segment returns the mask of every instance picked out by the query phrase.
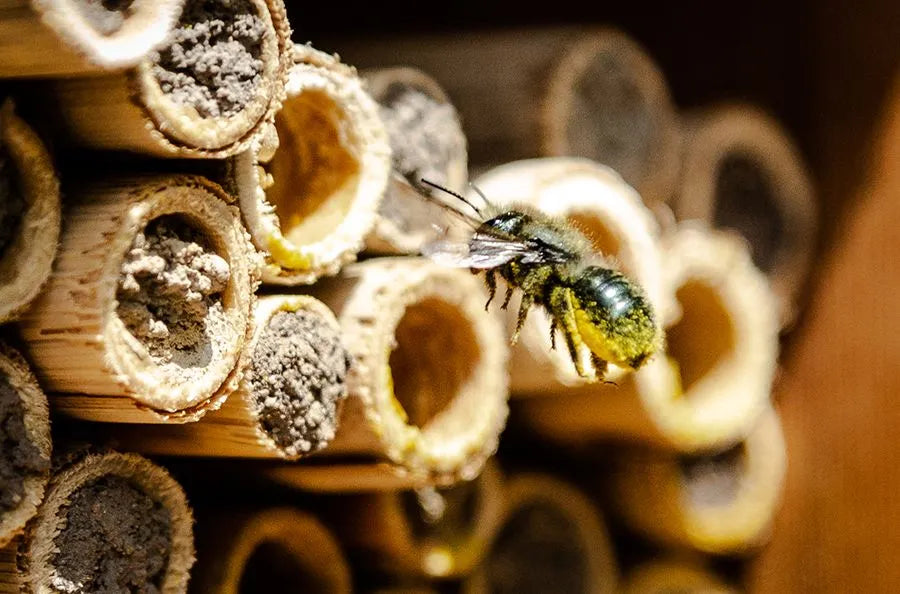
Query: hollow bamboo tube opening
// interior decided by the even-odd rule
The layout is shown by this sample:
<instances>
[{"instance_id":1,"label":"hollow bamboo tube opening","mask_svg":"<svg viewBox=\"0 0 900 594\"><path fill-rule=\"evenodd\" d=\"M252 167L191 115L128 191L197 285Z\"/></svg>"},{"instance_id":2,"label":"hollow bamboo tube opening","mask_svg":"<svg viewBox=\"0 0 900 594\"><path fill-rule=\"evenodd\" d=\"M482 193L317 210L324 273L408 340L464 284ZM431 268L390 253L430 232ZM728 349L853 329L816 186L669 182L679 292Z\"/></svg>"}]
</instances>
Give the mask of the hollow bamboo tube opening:
<instances>
[{"instance_id":1,"label":"hollow bamboo tube opening","mask_svg":"<svg viewBox=\"0 0 900 594\"><path fill-rule=\"evenodd\" d=\"M462 588L466 594L525 594L551 592L591 593L615 593L618 579L616 564L604 523L593 504L581 493L564 482L542 475L521 475L511 479L506 488L503 513L500 525L491 543L486 557Z\"/></svg>"},{"instance_id":2,"label":"hollow bamboo tube opening","mask_svg":"<svg viewBox=\"0 0 900 594\"><path fill-rule=\"evenodd\" d=\"M184 0L121 0L101 2L90 0L5 0L0 6L0 77L52 76L85 74L103 70L119 69L134 66L164 41L171 31L181 11Z\"/></svg>"},{"instance_id":3,"label":"hollow bamboo tube opening","mask_svg":"<svg viewBox=\"0 0 900 594\"><path fill-rule=\"evenodd\" d=\"M257 299L252 322L253 329L242 353L243 373L239 385L218 410L211 411L197 423L146 427L139 432L115 427L106 431L120 447L143 453L182 456L196 456L297 459L324 448L331 442L337 429L339 407L347 393L346 382L349 358L341 340L338 322L326 306L310 296L269 295Z\"/></svg>"},{"instance_id":4,"label":"hollow bamboo tube opening","mask_svg":"<svg viewBox=\"0 0 900 594\"><path fill-rule=\"evenodd\" d=\"M519 161L492 169L478 178L475 183L494 204L501 205L525 204L539 209L549 215L568 219L591 241L598 263L621 270L640 286L653 306L660 324L672 311L671 299L665 286L658 243L659 230L650 213L642 204L639 196L611 168L580 158L545 158ZM540 308L532 308L518 343L512 350L510 373L512 392L517 395L537 395L560 392L564 386L582 384L566 348L551 349L549 316ZM615 380L623 376L627 371L611 364L605 379ZM517 308L514 301L508 311L507 326L514 326ZM589 352L586 346L581 351L581 358L587 361Z\"/></svg>"},{"instance_id":5,"label":"hollow bamboo tube opening","mask_svg":"<svg viewBox=\"0 0 900 594\"><path fill-rule=\"evenodd\" d=\"M424 199L415 190L423 178L456 191L463 191L468 178L466 141L458 114L446 94L437 82L422 70L406 67L365 70L363 75L370 93L379 104L379 111L388 133L392 152L393 175L383 198L374 230L367 240L367 249L381 253L418 253L424 242L431 238L431 224L442 220L441 208Z\"/></svg>"},{"instance_id":6,"label":"hollow bamboo tube opening","mask_svg":"<svg viewBox=\"0 0 900 594\"><path fill-rule=\"evenodd\" d=\"M218 186L198 177L165 177L114 181L77 189L63 234L57 264L45 290L21 322L22 331L37 372L46 388L55 392L52 405L65 414L84 419L115 422L155 422L196 420L210 408L216 408L232 386L240 350L247 334L256 272L255 256L227 195Z\"/></svg>"},{"instance_id":7,"label":"hollow bamboo tube opening","mask_svg":"<svg viewBox=\"0 0 900 594\"><path fill-rule=\"evenodd\" d=\"M744 242L697 227L685 226L664 244L666 282L675 294L679 318L667 328L667 347L638 371L623 379L618 386L588 386L573 388L557 399L532 399L522 403L523 419L535 430L552 439L567 443L613 434L654 443L683 452L704 451L723 447L745 437L769 400L778 352L778 323L775 302L762 274L753 266Z\"/></svg>"},{"instance_id":8,"label":"hollow bamboo tube opening","mask_svg":"<svg viewBox=\"0 0 900 594\"><path fill-rule=\"evenodd\" d=\"M49 475L51 449L50 424L47 399L25 361L18 352L0 343L0 446L0 486L0 547L5 545L23 530L27 521L35 514L43 498Z\"/></svg>"},{"instance_id":9,"label":"hollow bamboo tube opening","mask_svg":"<svg viewBox=\"0 0 900 594\"><path fill-rule=\"evenodd\" d=\"M650 560L641 564L629 571L622 588L623 594L671 594L675 592L686 594L738 594L738 590L728 584L699 562L674 557Z\"/></svg>"},{"instance_id":10,"label":"hollow bamboo tube opening","mask_svg":"<svg viewBox=\"0 0 900 594\"><path fill-rule=\"evenodd\" d=\"M675 190L678 175L680 132L676 114L663 74L642 47L622 32L605 28L586 36L569 47L551 74L541 113L544 155L585 157L608 166L616 171L650 203L666 202Z\"/></svg>"},{"instance_id":11,"label":"hollow bamboo tube opening","mask_svg":"<svg viewBox=\"0 0 900 594\"><path fill-rule=\"evenodd\" d=\"M108 588L121 591L153 585L158 592L185 592L190 568L194 561L192 514L180 485L162 468L135 454L108 453L100 455L92 454L55 473L50 481L45 499L21 544L20 553L24 559L23 577L32 592L100 591Z\"/></svg>"},{"instance_id":12,"label":"hollow bamboo tube opening","mask_svg":"<svg viewBox=\"0 0 900 594\"><path fill-rule=\"evenodd\" d=\"M758 547L766 537L781 496L785 470L785 446L777 413L770 409L764 413L745 441L722 452L701 457L674 457L659 453L636 454L613 472L611 483L614 495L614 505L629 525L653 539L667 544L693 548L707 553L725 554L745 552Z\"/></svg>"},{"instance_id":13,"label":"hollow bamboo tube opening","mask_svg":"<svg viewBox=\"0 0 900 594\"><path fill-rule=\"evenodd\" d=\"M190 592L226 594L260 594L284 591L308 592L318 594L348 594L352 591L350 570L339 546L328 530L311 515L288 508L275 508L253 513L233 513L220 517L199 518L197 533L198 564L191 581Z\"/></svg>"},{"instance_id":14,"label":"hollow bamboo tube opening","mask_svg":"<svg viewBox=\"0 0 900 594\"><path fill-rule=\"evenodd\" d=\"M59 184L50 156L40 139L27 124L15 115L13 102L7 99L0 108L0 323L13 319L35 298L50 273L57 246L60 230L60 201Z\"/></svg>"},{"instance_id":15,"label":"hollow bamboo tube opening","mask_svg":"<svg viewBox=\"0 0 900 594\"><path fill-rule=\"evenodd\" d=\"M482 309L486 294L478 280L468 273L443 267L421 259L385 258L350 266L340 278L317 285L316 295L334 310L342 327L342 336L354 361L348 377L349 398L343 406L336 440L320 454L324 457L363 456L372 458L374 463L387 463L383 484L396 485L397 478L408 487L476 477L488 457L494 452L507 415L505 367L507 352L501 326ZM280 481L315 489L349 488L378 488L379 480L368 480L364 474L340 475L338 468L297 466L268 471Z\"/></svg>"},{"instance_id":16,"label":"hollow bamboo tube opening","mask_svg":"<svg viewBox=\"0 0 900 594\"><path fill-rule=\"evenodd\" d=\"M186 0L178 23L163 45L148 58L126 73L57 81L54 85L64 126L68 134L78 143L98 149L127 150L167 157L227 157L247 149L267 133L284 97L284 87L292 53L285 9L282 0L242 0L238 2ZM214 73L209 70L209 63L218 65Z\"/></svg>"},{"instance_id":17,"label":"hollow bamboo tube opening","mask_svg":"<svg viewBox=\"0 0 900 594\"><path fill-rule=\"evenodd\" d=\"M817 211L812 184L801 156L791 139L775 120L755 108L736 105L709 110L687 119L682 174L674 209L679 219L700 219L715 227L734 229L748 240L755 264L767 275L780 302L783 323L789 323L796 313L796 308L808 274L818 229Z\"/></svg>"},{"instance_id":18,"label":"hollow bamboo tube opening","mask_svg":"<svg viewBox=\"0 0 900 594\"><path fill-rule=\"evenodd\" d=\"M356 72L330 56L298 44L287 85L287 99L275 119L276 138L269 138L259 146L237 156L231 163L232 180L239 198L244 219L257 247L267 255L262 279L267 283L290 285L313 283L319 276L335 274L345 264L354 260L373 224L390 169L390 151L386 132L378 117L377 106L364 90Z\"/></svg>"}]
</instances>

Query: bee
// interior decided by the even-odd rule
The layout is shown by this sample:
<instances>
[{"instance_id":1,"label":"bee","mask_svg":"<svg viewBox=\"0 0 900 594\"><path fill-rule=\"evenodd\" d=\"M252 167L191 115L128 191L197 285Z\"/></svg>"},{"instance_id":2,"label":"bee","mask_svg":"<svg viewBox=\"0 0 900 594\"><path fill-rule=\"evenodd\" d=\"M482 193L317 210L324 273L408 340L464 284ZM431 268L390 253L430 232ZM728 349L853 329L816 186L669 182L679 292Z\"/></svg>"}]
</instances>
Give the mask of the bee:
<instances>
[{"instance_id":1,"label":"bee","mask_svg":"<svg viewBox=\"0 0 900 594\"><path fill-rule=\"evenodd\" d=\"M561 330L572 361L579 376L589 378L578 352L583 344L589 349L596 379L603 379L609 363L636 370L661 346L662 338L653 308L641 288L618 271L602 266L587 237L567 221L549 216L527 205L513 204L500 207L493 204L474 186L484 205L480 208L461 195L422 178L422 183L447 194L465 205L471 212L438 199L423 187L423 196L440 205L466 225L471 232L465 240L440 239L424 245L422 254L441 264L468 268L475 274L484 271L489 297L485 306L486 311L496 295L498 275L507 282L507 290L501 309L506 310L516 287L522 292L515 330L510 341L515 344L532 306L542 307L549 315L551 322L551 348L556 349L556 333Z\"/></svg>"}]
</instances>

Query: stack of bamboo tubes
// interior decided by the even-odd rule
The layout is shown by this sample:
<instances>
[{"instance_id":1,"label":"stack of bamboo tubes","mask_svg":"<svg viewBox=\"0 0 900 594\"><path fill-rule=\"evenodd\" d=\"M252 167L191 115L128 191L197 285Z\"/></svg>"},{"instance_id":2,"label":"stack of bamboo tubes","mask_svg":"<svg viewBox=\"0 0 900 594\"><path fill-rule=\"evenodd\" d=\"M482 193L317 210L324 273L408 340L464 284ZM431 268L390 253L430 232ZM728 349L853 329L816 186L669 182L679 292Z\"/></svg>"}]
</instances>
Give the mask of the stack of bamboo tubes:
<instances>
[{"instance_id":1,"label":"stack of bamboo tubes","mask_svg":"<svg viewBox=\"0 0 900 594\"><path fill-rule=\"evenodd\" d=\"M778 417L770 400L781 330L796 317L815 228L812 194L799 157L777 125L750 108L733 107L679 119L659 69L636 42L614 30L534 32L526 52L502 35L471 50L465 39L338 46L344 59L292 41L283 0L94 3L89 0L16 0L0 4L0 77L52 77L33 89L51 98L44 139L17 112L13 97L0 110L0 319L11 346L0 344L0 400L5 434L0 470L0 592L214 592L289 591L652 592L675 584L687 591L732 591L702 556L751 552L762 543L778 504L786 458ZM533 310L514 348L506 337L515 320L493 307L480 278L417 256L445 215L419 193L422 176L464 193L469 169L481 171L475 183L497 206L524 203L583 229L601 258L640 286L666 333L665 347L638 371L611 366L604 378L579 378L567 354L550 347L551 320ZM588 480L493 462L511 405L520 435L560 451ZM603 513L667 551L632 567L619 565L616 541ZM440 67L452 52L482 74L474 88ZM598 461L588 444L614 439L614 462ZM96 174L73 173L69 155L96 160ZM540 73L544 95L522 85L523 72ZM763 238L756 232L771 227L801 231ZM46 147L60 144L69 151L52 156Z\"/></svg>"}]
</instances>

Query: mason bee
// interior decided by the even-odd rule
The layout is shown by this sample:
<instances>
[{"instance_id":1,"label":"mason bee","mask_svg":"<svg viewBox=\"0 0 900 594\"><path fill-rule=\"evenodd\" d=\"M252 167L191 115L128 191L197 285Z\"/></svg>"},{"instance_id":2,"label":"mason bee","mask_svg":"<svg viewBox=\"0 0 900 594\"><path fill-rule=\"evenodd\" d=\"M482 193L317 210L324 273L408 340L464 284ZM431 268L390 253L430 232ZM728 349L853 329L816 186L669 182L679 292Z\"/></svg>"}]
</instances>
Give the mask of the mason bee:
<instances>
[{"instance_id":1,"label":"mason bee","mask_svg":"<svg viewBox=\"0 0 900 594\"><path fill-rule=\"evenodd\" d=\"M421 182L451 196L469 208L471 212L450 205L425 191L424 196L448 210L472 232L462 240L440 239L424 246L422 254L444 265L469 268L474 274L484 270L489 296L485 309L489 307L496 293L498 273L507 283L507 291L501 309L507 309L515 287L523 292L512 343L515 343L532 306L544 307L551 320L551 347L556 349L556 331L560 329L579 377L589 378L578 354L582 344L589 348L596 378L602 379L609 363L636 370L660 347L662 339L652 306L640 287L619 272L601 265L587 237L566 221L549 216L527 205L494 206L475 186L484 206L478 207L463 196L422 178Z\"/></svg>"}]
</instances>

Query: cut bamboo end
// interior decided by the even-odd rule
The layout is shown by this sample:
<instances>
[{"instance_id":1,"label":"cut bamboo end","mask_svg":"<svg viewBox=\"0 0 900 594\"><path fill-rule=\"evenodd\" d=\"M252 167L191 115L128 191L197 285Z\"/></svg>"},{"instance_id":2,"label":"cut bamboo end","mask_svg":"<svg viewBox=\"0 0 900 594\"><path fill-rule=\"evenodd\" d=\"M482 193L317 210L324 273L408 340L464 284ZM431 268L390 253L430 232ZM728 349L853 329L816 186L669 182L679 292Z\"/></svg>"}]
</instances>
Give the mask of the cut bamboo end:
<instances>
[{"instance_id":1,"label":"cut bamboo end","mask_svg":"<svg viewBox=\"0 0 900 594\"><path fill-rule=\"evenodd\" d=\"M148 454L252 458L269 458L295 460L326 447L334 437L337 427L339 407L347 393L346 382L349 358L340 338L340 326L332 313L324 304L309 296L270 295L259 298L255 305L252 334L243 348L242 378L238 386L218 410L211 411L196 423L147 427L138 432L114 427L110 432L119 447Z\"/></svg>"},{"instance_id":2,"label":"cut bamboo end","mask_svg":"<svg viewBox=\"0 0 900 594\"><path fill-rule=\"evenodd\" d=\"M632 569L624 580L622 594L669 594L676 592L687 594L738 594L739 590L730 585L699 562L674 557L653 560L643 563Z\"/></svg>"},{"instance_id":3,"label":"cut bamboo end","mask_svg":"<svg viewBox=\"0 0 900 594\"><path fill-rule=\"evenodd\" d=\"M191 581L190 593L240 594L250 592L266 592L291 591L327 594L348 594L352 591L350 569L338 544L328 530L311 515L289 508L275 508L253 513L235 514L198 521L198 564Z\"/></svg>"},{"instance_id":4,"label":"cut bamboo end","mask_svg":"<svg viewBox=\"0 0 900 594\"><path fill-rule=\"evenodd\" d=\"M475 183L492 202L499 205L521 203L536 207L549 215L568 219L587 235L600 258L609 265L622 270L642 288L653 306L660 323L672 314L673 305L663 277L659 245L659 230L651 214L643 205L637 193L609 168L582 158L544 158L519 161L495 168L479 177ZM551 349L549 315L535 307L530 313L516 347L512 349L510 373L512 392L517 395L534 395L559 392L562 386L582 384L566 348ZM611 364L605 379L615 380L623 376L627 371ZM509 307L506 325L514 327L516 307ZM581 351L582 360L587 360L590 352L585 346Z\"/></svg>"},{"instance_id":5,"label":"cut bamboo end","mask_svg":"<svg viewBox=\"0 0 900 594\"><path fill-rule=\"evenodd\" d=\"M7 99L0 110L0 323L13 319L25 309L37 295L50 273L57 246L60 230L60 201L59 184L51 158L40 139L26 123L15 115L13 102Z\"/></svg>"},{"instance_id":6,"label":"cut bamboo end","mask_svg":"<svg viewBox=\"0 0 900 594\"><path fill-rule=\"evenodd\" d=\"M67 218L55 269L45 290L22 320L21 328L38 375L47 391L60 392L51 399L55 409L77 418L114 422L183 422L197 419L211 408L216 408L235 382L239 354L248 332L257 268L256 258L229 198L218 186L199 177L163 177L146 179L128 179L80 188Z\"/></svg>"},{"instance_id":7,"label":"cut bamboo end","mask_svg":"<svg viewBox=\"0 0 900 594\"><path fill-rule=\"evenodd\" d=\"M801 155L788 135L774 119L754 107L734 105L710 110L690 118L686 124L682 177L673 207L679 219L700 219L713 226L735 229L748 240L755 262L768 276L780 303L783 324L789 324L794 317L809 273L818 230L818 210L811 181Z\"/></svg>"},{"instance_id":8,"label":"cut bamboo end","mask_svg":"<svg viewBox=\"0 0 900 594\"><path fill-rule=\"evenodd\" d=\"M220 1L213 5L199 0L187 0L178 23L161 48L128 72L105 76L55 81L54 88L66 133L77 143L97 149L126 150L166 157L224 158L246 150L267 134L284 97L284 88L292 55L289 27L283 2L279 0L245 0L235 3ZM222 67L213 78L205 69L213 61Z\"/></svg>"},{"instance_id":9,"label":"cut bamboo end","mask_svg":"<svg viewBox=\"0 0 900 594\"><path fill-rule=\"evenodd\" d=\"M115 584L125 590L152 584L161 593L184 593L194 558L192 514L180 485L162 468L135 454L106 453L89 455L53 475L45 499L22 541L20 552L22 577L33 592L101 591L108 584Z\"/></svg>"},{"instance_id":10,"label":"cut bamboo end","mask_svg":"<svg viewBox=\"0 0 900 594\"><path fill-rule=\"evenodd\" d=\"M0 547L4 546L21 533L27 522L36 512L42 500L49 476L51 448L50 424L47 399L25 361L18 352L0 343L0 425L3 447L0 457L3 479L3 488L0 492Z\"/></svg>"},{"instance_id":11,"label":"cut bamboo end","mask_svg":"<svg viewBox=\"0 0 900 594\"><path fill-rule=\"evenodd\" d=\"M184 0L125 0L113 3L103 3L85 0L5 0L0 8L0 78L21 77L75 75L134 66L165 41L181 13Z\"/></svg>"},{"instance_id":12,"label":"cut bamboo end","mask_svg":"<svg viewBox=\"0 0 900 594\"><path fill-rule=\"evenodd\" d=\"M507 416L506 343L499 323L483 311L486 294L476 277L459 270L442 267L425 260L406 258L386 258L353 265L340 278L317 285L317 296L334 310L342 327L342 336L354 361L347 380L350 397L343 405L336 439L320 456L372 456L377 463L388 463L392 469L382 480L415 486L448 483L477 476L488 457L494 453ZM355 489L365 476L331 475L324 469L325 486L334 488L335 480ZM314 470L298 466L272 474L285 482ZM366 485L375 488L380 481L375 480Z\"/></svg>"},{"instance_id":13,"label":"cut bamboo end","mask_svg":"<svg viewBox=\"0 0 900 594\"><path fill-rule=\"evenodd\" d=\"M520 475L511 479L505 488L504 509L499 530L495 534L486 558L465 582L461 590L467 594L482 594L504 592L562 592L599 594L617 592L618 571L605 525L597 510L586 496L566 483L544 475Z\"/></svg>"},{"instance_id":14,"label":"cut bamboo end","mask_svg":"<svg viewBox=\"0 0 900 594\"><path fill-rule=\"evenodd\" d=\"M643 47L622 32L610 28L587 34L569 47L550 76L541 111L543 154L549 156L581 156L604 164L615 170L650 203L666 202L675 190L679 167L680 129L674 106L662 73Z\"/></svg>"},{"instance_id":15,"label":"cut bamboo end","mask_svg":"<svg viewBox=\"0 0 900 594\"><path fill-rule=\"evenodd\" d=\"M502 506L502 488L499 470L489 463L477 479L458 483L452 487L389 492L341 497L334 509L329 511L329 522L352 558L364 567L386 574L420 580L435 578L455 578L469 573L482 559L498 525Z\"/></svg>"},{"instance_id":16,"label":"cut bamboo end","mask_svg":"<svg viewBox=\"0 0 900 594\"><path fill-rule=\"evenodd\" d=\"M640 370L623 379L619 386L586 386L574 388L556 399L531 399L520 403L524 422L544 436L565 443L575 443L612 434L649 442L682 452L695 452L726 447L744 438L767 405L776 368L778 349L778 324L775 301L762 274L753 266L744 242L697 227L685 226L665 243L664 269L670 289L676 295L681 317L668 326L666 351L651 359Z\"/></svg>"},{"instance_id":17,"label":"cut bamboo end","mask_svg":"<svg viewBox=\"0 0 900 594\"><path fill-rule=\"evenodd\" d=\"M283 285L310 284L320 277L336 274L342 266L354 260L373 226L390 169L390 150L385 129L379 118L377 105L365 91L355 71L328 55L307 46L297 45L287 87L287 98L275 121L277 136L234 158L231 165L231 175L246 223L257 247L266 254L267 260L263 273L264 282Z\"/></svg>"},{"instance_id":18,"label":"cut bamboo end","mask_svg":"<svg viewBox=\"0 0 900 594\"><path fill-rule=\"evenodd\" d=\"M721 453L698 457L673 457L658 453L635 454L612 473L611 485L613 504L626 522L635 529L657 541L716 554L728 554L752 551L764 542L780 500L786 467L785 445L777 413L771 408L761 418L744 442Z\"/></svg>"},{"instance_id":19,"label":"cut bamboo end","mask_svg":"<svg viewBox=\"0 0 900 594\"><path fill-rule=\"evenodd\" d=\"M431 238L432 223L442 220L441 209L421 196L415 189L420 186L422 178L457 191L464 191L468 179L466 141L459 116L447 95L437 82L423 71L408 66L368 70L363 72L369 91L380 106L379 111L389 136L394 174L383 198L374 230L367 240L367 248L372 252L392 254L417 254L423 244Z\"/></svg>"}]
</instances>

